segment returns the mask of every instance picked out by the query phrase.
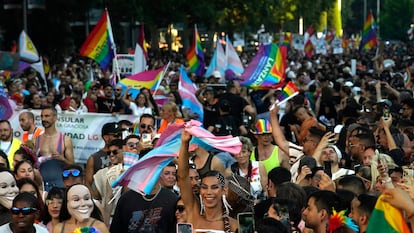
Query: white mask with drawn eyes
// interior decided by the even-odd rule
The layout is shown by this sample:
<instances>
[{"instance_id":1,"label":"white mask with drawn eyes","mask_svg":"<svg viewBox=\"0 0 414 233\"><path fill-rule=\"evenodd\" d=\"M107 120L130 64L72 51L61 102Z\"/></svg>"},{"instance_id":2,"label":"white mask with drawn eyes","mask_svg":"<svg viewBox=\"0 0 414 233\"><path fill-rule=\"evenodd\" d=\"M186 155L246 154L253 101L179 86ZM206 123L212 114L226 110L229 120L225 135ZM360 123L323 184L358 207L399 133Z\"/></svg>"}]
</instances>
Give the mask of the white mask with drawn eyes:
<instances>
[{"instance_id":1,"label":"white mask with drawn eyes","mask_svg":"<svg viewBox=\"0 0 414 233\"><path fill-rule=\"evenodd\" d=\"M74 185L68 190L67 197L67 208L70 215L74 217L77 221L82 222L87 221L89 218L93 210L94 206L92 198L88 188L86 186L82 185Z\"/></svg>"},{"instance_id":2,"label":"white mask with drawn eyes","mask_svg":"<svg viewBox=\"0 0 414 233\"><path fill-rule=\"evenodd\" d=\"M6 172L0 172L0 205L1 205L6 208L9 209L12 207L12 203L14 199L17 195L19 191L17 185L16 187L16 182L13 176L13 175L8 172L4 171Z\"/></svg>"}]
</instances>

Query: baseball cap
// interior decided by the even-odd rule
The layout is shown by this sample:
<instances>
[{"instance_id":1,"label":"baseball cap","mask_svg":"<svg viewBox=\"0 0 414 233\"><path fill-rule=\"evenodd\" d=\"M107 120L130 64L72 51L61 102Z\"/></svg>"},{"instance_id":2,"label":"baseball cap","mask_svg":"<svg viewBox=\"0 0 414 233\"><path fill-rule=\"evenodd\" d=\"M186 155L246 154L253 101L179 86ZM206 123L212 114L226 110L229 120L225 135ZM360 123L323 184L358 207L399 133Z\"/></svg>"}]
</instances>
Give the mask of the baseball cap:
<instances>
[{"instance_id":1,"label":"baseball cap","mask_svg":"<svg viewBox=\"0 0 414 233\"><path fill-rule=\"evenodd\" d=\"M121 128L119 124L115 122L111 122L107 123L103 125L101 134L104 135L115 134L121 132Z\"/></svg>"}]
</instances>

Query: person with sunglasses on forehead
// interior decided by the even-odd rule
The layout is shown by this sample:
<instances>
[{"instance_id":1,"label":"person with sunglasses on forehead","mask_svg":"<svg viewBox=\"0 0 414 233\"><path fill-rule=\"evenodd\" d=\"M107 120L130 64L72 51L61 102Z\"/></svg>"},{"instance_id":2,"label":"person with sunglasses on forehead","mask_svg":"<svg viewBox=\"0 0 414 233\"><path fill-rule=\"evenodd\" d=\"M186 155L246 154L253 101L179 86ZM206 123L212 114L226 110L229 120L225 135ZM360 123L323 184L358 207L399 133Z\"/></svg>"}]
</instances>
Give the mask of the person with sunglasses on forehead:
<instances>
[{"instance_id":1,"label":"person with sunglasses on forehead","mask_svg":"<svg viewBox=\"0 0 414 233\"><path fill-rule=\"evenodd\" d=\"M39 217L39 205L35 197L29 193L25 192L17 195L13 202L10 212L12 216L12 220L9 224L5 224L0 227L0 232L5 233L48 233L47 229L37 224L35 224L35 220Z\"/></svg>"},{"instance_id":2,"label":"person with sunglasses on forehead","mask_svg":"<svg viewBox=\"0 0 414 233\"><path fill-rule=\"evenodd\" d=\"M121 138L121 127L119 123L115 122L109 122L102 125L101 136L104 142L104 147L98 151L89 156L86 164L85 173L85 184L91 191L92 189L93 176L97 171L110 165L110 160L107 152L109 149L109 144L112 140ZM95 195L94 198L98 198Z\"/></svg>"},{"instance_id":3,"label":"person with sunglasses on forehead","mask_svg":"<svg viewBox=\"0 0 414 233\"><path fill-rule=\"evenodd\" d=\"M113 197L114 196L110 184L113 179L114 172L112 172L111 167L119 173L114 175L117 177L122 170L123 158L123 151L124 141L121 139L116 139L111 141L109 145L109 149L107 153L109 156L111 162L110 166L99 170L94 176L94 181L92 186L92 190L98 198L97 199L101 200L103 211L104 222L109 225L110 221L110 218L113 214L117 201L117 200L108 204ZM121 168L113 168L119 165Z\"/></svg>"}]
</instances>

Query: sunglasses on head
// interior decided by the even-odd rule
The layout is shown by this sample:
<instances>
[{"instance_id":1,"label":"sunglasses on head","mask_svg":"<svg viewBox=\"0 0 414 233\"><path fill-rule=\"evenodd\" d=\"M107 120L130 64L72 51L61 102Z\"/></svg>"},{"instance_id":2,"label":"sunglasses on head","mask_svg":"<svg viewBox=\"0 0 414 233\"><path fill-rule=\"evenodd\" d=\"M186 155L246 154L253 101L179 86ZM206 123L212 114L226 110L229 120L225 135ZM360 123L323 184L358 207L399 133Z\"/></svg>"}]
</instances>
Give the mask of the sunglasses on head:
<instances>
[{"instance_id":1,"label":"sunglasses on head","mask_svg":"<svg viewBox=\"0 0 414 233\"><path fill-rule=\"evenodd\" d=\"M109 156L112 154L116 155L116 153L117 155L119 151L117 150L111 150L113 151L109 150L107 153L108 157Z\"/></svg>"},{"instance_id":2,"label":"sunglasses on head","mask_svg":"<svg viewBox=\"0 0 414 233\"><path fill-rule=\"evenodd\" d=\"M80 174L80 170L76 169L72 169L68 170L64 170L62 174L63 177L66 178L70 176L71 174L74 177L78 177Z\"/></svg>"},{"instance_id":3,"label":"sunglasses on head","mask_svg":"<svg viewBox=\"0 0 414 233\"><path fill-rule=\"evenodd\" d=\"M140 124L140 128L145 129L151 129L152 131L153 127L152 125Z\"/></svg>"},{"instance_id":4,"label":"sunglasses on head","mask_svg":"<svg viewBox=\"0 0 414 233\"><path fill-rule=\"evenodd\" d=\"M129 142L127 143L128 147L138 147L139 146L139 142L134 143L136 142Z\"/></svg>"},{"instance_id":5,"label":"sunglasses on head","mask_svg":"<svg viewBox=\"0 0 414 233\"><path fill-rule=\"evenodd\" d=\"M181 213L185 210L185 206L183 205L177 205L176 207L176 211L177 210Z\"/></svg>"},{"instance_id":6,"label":"sunglasses on head","mask_svg":"<svg viewBox=\"0 0 414 233\"><path fill-rule=\"evenodd\" d=\"M28 207L21 208L13 207L11 209L11 213L15 215L17 215L21 213L24 215L27 215L35 213L37 210L36 208Z\"/></svg>"}]
</instances>

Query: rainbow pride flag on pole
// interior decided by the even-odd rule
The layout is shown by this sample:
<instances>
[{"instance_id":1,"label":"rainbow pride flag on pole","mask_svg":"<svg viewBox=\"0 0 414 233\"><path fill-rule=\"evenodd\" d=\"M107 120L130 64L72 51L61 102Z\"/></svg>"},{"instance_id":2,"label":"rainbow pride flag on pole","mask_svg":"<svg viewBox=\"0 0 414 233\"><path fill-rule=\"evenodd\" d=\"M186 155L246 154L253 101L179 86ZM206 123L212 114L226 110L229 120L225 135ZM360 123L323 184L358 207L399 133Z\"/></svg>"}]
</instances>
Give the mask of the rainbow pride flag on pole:
<instances>
[{"instance_id":1,"label":"rainbow pride flag on pole","mask_svg":"<svg viewBox=\"0 0 414 233\"><path fill-rule=\"evenodd\" d=\"M277 88L283 86L285 77L287 48L284 46L280 46L280 47L276 44L269 44L265 45L261 45L257 54L249 64L240 78L241 78L240 85L248 87L254 89L266 89Z\"/></svg>"},{"instance_id":2,"label":"rainbow pride flag on pole","mask_svg":"<svg viewBox=\"0 0 414 233\"><path fill-rule=\"evenodd\" d=\"M158 87L163 77L168 65L165 66L160 68L156 70L144 71L140 73L132 75L122 79L117 83L122 86L123 90L125 90L128 86L132 88L129 91L129 92L135 100L136 97L139 93L141 88L146 88L150 89L151 92L154 92Z\"/></svg>"},{"instance_id":3,"label":"rainbow pride flag on pole","mask_svg":"<svg viewBox=\"0 0 414 233\"><path fill-rule=\"evenodd\" d=\"M367 17L363 27L362 36L360 44L360 50L363 51L376 47L377 43L377 39L376 30L377 30L375 20L373 16L372 12L370 12Z\"/></svg>"},{"instance_id":4,"label":"rainbow pride flag on pole","mask_svg":"<svg viewBox=\"0 0 414 233\"><path fill-rule=\"evenodd\" d=\"M104 72L108 70L110 63L115 56L115 45L112 32L109 16L107 9L105 9L100 19L97 24L92 31L88 36L85 41L80 50L80 55L91 58L98 63Z\"/></svg>"},{"instance_id":5,"label":"rainbow pride flag on pole","mask_svg":"<svg viewBox=\"0 0 414 233\"><path fill-rule=\"evenodd\" d=\"M204 75L205 62L203 50L201 43L200 37L197 28L197 26L195 25L193 41L191 46L187 52L186 53L186 57L189 64L190 71L193 72L200 77Z\"/></svg>"},{"instance_id":6,"label":"rainbow pride flag on pole","mask_svg":"<svg viewBox=\"0 0 414 233\"><path fill-rule=\"evenodd\" d=\"M379 232L396 233L407 233L411 232L406 223L401 211L395 208L388 203L382 201L383 195L379 195L378 199L374 209L370 216L366 233L375 233Z\"/></svg>"},{"instance_id":7,"label":"rainbow pride flag on pole","mask_svg":"<svg viewBox=\"0 0 414 233\"><path fill-rule=\"evenodd\" d=\"M300 90L299 89L292 81L289 81L282 90L282 92L278 98L278 105L280 105L284 103L295 96L298 95Z\"/></svg>"}]
</instances>

